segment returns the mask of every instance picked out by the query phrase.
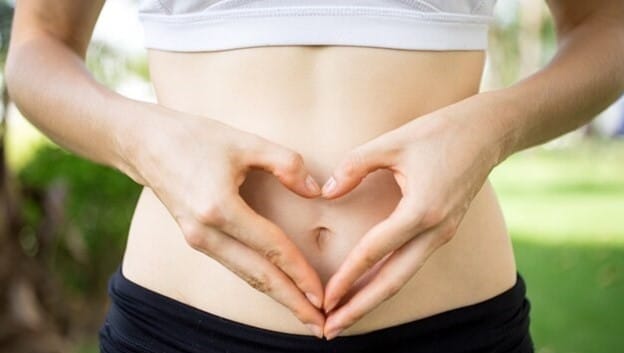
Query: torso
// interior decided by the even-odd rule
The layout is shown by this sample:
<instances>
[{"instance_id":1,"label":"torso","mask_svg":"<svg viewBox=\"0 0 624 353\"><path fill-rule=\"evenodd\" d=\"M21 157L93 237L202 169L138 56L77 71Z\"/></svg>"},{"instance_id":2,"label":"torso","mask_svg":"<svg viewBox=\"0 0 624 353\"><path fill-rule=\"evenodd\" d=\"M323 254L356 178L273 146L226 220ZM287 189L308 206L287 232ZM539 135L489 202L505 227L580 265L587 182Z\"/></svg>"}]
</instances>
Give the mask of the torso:
<instances>
[{"instance_id":1,"label":"torso","mask_svg":"<svg viewBox=\"0 0 624 353\"><path fill-rule=\"evenodd\" d=\"M422 115L478 92L485 58L483 51L412 51L365 47L323 46L289 46L248 48L216 52L188 53L148 50L149 67L158 102L167 107L221 121L239 129L255 133L301 153L307 168L320 184L329 177L342 156L352 148ZM132 221L122 269L127 278L147 288L202 310L246 324L278 331L310 335L309 330L284 306L250 286L216 261L188 246L176 222L149 188L143 188ZM486 300L513 286L516 278L516 268L510 240L499 205L491 183L487 180L472 202L453 239L438 250L398 293L340 334L356 334L423 318L440 312ZM267 172L253 169L240 189L242 196L254 210L280 226L292 239L319 273L324 285L363 233L389 215L402 195L389 170L380 170L371 174L352 192L336 200L306 199L288 190ZM320 226L328 230L317 234Z\"/></svg>"}]
</instances>

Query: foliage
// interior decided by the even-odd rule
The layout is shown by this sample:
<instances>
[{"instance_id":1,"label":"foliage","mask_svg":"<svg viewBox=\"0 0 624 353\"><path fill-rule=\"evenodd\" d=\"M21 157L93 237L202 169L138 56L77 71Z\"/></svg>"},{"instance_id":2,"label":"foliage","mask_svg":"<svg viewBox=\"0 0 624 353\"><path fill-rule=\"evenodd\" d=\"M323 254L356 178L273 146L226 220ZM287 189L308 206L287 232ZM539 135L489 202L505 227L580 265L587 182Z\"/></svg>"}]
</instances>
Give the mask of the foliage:
<instances>
[{"instance_id":1,"label":"foliage","mask_svg":"<svg viewBox=\"0 0 624 353\"><path fill-rule=\"evenodd\" d=\"M497 21L492 23L489 33L489 41L488 52L492 67L490 72L495 78L495 87L506 87L523 78L532 71L544 66L554 55L557 46L555 29L553 21L545 2L536 7L533 1L522 2L517 1L498 4L497 8L503 12L497 14ZM533 57L534 53L538 57Z\"/></svg>"},{"instance_id":2,"label":"foliage","mask_svg":"<svg viewBox=\"0 0 624 353\"><path fill-rule=\"evenodd\" d=\"M87 51L86 61L86 65L91 74L100 82L106 86L111 88L118 87L130 75L135 75L144 80L149 80L149 74L145 55L133 56L126 55L107 43L102 41L92 40Z\"/></svg>"},{"instance_id":3,"label":"foliage","mask_svg":"<svg viewBox=\"0 0 624 353\"><path fill-rule=\"evenodd\" d=\"M4 63L6 58L6 54L8 49L11 27L12 20L13 14L13 6L4 2L0 2L0 67L4 67Z\"/></svg>"},{"instance_id":4,"label":"foliage","mask_svg":"<svg viewBox=\"0 0 624 353\"><path fill-rule=\"evenodd\" d=\"M50 267L58 273L68 288L86 296L94 295L98 296L105 292L106 278L119 262L122 255L131 218L141 187L119 171L109 167L91 162L50 144L42 144L34 154L33 158L20 171L18 176L23 188L34 194L36 190L46 190L55 185L64 185L66 193L64 216L55 241ZM24 206L29 225L20 236L27 252L34 256L37 248L34 230L41 221L44 211L41 204L32 198L26 198Z\"/></svg>"}]
</instances>

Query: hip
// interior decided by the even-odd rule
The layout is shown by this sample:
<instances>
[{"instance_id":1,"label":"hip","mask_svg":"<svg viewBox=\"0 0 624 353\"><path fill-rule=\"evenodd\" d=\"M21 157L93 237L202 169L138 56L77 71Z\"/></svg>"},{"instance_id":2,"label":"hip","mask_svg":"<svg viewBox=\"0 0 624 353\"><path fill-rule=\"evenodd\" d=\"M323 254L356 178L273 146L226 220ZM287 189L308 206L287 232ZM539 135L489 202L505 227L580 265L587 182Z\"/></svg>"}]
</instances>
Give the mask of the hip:
<instances>
[{"instance_id":1,"label":"hip","mask_svg":"<svg viewBox=\"0 0 624 353\"><path fill-rule=\"evenodd\" d=\"M416 352L444 352L449 353L472 352L533 353L534 348L529 329L530 303L526 297L526 287L522 277L518 272L514 285L509 289L487 300L424 318L360 334L337 337L329 341L319 339L313 336L274 331L245 324L203 311L152 291L127 279L119 266L109 281L108 291L112 302L105 320L99 331L100 348L103 353L132 352L141 353L170 352L204 353L209 352L265 353L316 353L326 352L361 353L382 351L391 353Z\"/></svg>"},{"instance_id":2,"label":"hip","mask_svg":"<svg viewBox=\"0 0 624 353\"><path fill-rule=\"evenodd\" d=\"M122 266L127 278L144 287L203 311L249 325L277 331L298 334L308 334L308 329L288 309L250 286L215 260L193 249L185 242L183 234L164 206L149 188L144 188L133 216ZM352 326L343 331L344 335L358 334L428 317L446 311L487 300L511 288L516 280L516 269L511 243L501 211L491 184L487 180L466 213L453 239L432 254L425 264L396 295L388 299ZM324 284L367 229L387 216L401 196L388 175L380 173L362 184L361 190L339 203L328 205L290 195L263 176L250 177L250 190L240 192L258 212L284 229L319 274Z\"/></svg>"},{"instance_id":3,"label":"hip","mask_svg":"<svg viewBox=\"0 0 624 353\"><path fill-rule=\"evenodd\" d=\"M254 133L301 153L308 171L321 183L330 175L339 158L352 148L417 117L476 93L484 62L484 52L440 52L389 50L336 46L314 48L293 46L200 53L149 52L149 68L158 103L173 109L219 120L234 127ZM175 221L164 206L149 188L144 188L132 219L123 265L124 274L136 283L195 308L244 324L291 334L309 334L309 330L288 309L249 285L216 261L189 246ZM428 317L441 312L486 300L512 287L517 276L510 239L492 186L487 180L467 211L453 239L436 251L401 290L341 334L358 334ZM267 172L251 171L240 188L241 197L257 212L283 229L319 274L325 283L365 232L389 215L402 196L390 171L380 170L369 175L351 192L335 200L305 199L289 191Z\"/></svg>"}]
</instances>

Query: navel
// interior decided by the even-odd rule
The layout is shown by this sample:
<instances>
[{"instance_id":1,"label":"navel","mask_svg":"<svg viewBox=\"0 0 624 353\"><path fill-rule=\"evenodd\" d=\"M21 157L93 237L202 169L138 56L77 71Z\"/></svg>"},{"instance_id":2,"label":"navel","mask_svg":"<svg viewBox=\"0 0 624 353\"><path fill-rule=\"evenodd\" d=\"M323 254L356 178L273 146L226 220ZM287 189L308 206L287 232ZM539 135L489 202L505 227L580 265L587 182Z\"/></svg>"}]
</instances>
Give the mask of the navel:
<instances>
[{"instance_id":1,"label":"navel","mask_svg":"<svg viewBox=\"0 0 624 353\"><path fill-rule=\"evenodd\" d=\"M319 249L319 250L323 250L326 243L331 234L331 232L328 228L324 227L317 227L316 231L312 233L315 234L316 239L316 243Z\"/></svg>"}]
</instances>

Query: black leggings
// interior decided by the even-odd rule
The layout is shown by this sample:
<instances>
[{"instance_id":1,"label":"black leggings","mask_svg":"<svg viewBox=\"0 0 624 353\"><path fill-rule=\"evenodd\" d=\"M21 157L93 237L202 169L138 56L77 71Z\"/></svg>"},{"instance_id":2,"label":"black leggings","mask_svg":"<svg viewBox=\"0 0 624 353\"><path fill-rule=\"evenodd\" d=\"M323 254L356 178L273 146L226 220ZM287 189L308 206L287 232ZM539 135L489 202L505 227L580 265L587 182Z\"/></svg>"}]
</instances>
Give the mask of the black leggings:
<instances>
[{"instance_id":1,"label":"black leggings","mask_svg":"<svg viewBox=\"0 0 624 353\"><path fill-rule=\"evenodd\" d=\"M131 281L122 274L120 265L108 281L108 292L111 302L105 321L99 331L101 353L307 353L326 352L349 353L495 353L533 353L534 349L529 330L529 317L530 305L525 295L525 283L518 272L515 286L486 301L448 311L425 318L356 335L338 336L329 341L310 335L285 333L239 323L198 309L150 290Z\"/></svg>"}]
</instances>

